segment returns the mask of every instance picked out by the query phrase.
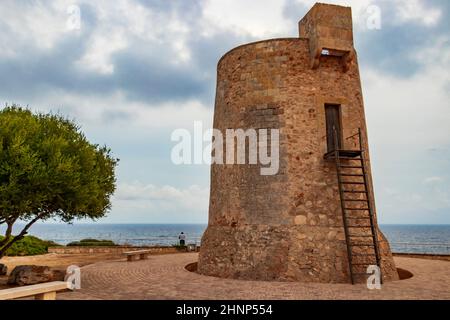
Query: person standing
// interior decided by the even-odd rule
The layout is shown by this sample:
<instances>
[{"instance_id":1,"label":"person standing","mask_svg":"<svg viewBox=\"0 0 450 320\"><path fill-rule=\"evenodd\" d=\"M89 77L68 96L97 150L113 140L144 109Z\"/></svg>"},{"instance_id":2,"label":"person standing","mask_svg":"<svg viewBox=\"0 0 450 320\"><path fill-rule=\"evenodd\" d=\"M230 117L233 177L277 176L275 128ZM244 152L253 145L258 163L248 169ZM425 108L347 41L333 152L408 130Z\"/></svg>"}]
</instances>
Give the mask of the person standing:
<instances>
[{"instance_id":1,"label":"person standing","mask_svg":"<svg viewBox=\"0 0 450 320\"><path fill-rule=\"evenodd\" d=\"M179 240L180 246L184 246L185 244L186 237L184 233L185 232L181 232L179 236Z\"/></svg>"}]
</instances>

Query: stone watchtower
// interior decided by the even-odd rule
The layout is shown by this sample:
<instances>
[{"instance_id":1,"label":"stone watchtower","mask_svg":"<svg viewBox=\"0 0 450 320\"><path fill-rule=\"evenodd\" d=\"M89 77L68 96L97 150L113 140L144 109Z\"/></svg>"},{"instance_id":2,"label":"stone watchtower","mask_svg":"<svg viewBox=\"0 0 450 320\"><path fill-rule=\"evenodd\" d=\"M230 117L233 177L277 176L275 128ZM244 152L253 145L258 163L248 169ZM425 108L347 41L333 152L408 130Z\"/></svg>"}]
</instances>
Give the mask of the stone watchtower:
<instances>
[{"instance_id":1,"label":"stone watchtower","mask_svg":"<svg viewBox=\"0 0 450 320\"><path fill-rule=\"evenodd\" d=\"M211 171L211 189L208 227L203 237L198 266L199 273L213 276L244 279L347 283L363 282L368 265L380 265L384 281L394 280L398 277L388 242L377 227L372 185L363 101L359 72L353 41L351 8L317 3L299 23L300 37L267 40L240 46L223 55L218 65L214 128L224 131L229 128L271 128L280 130L280 154L279 170L276 175L266 176L260 174L260 165L229 165L213 164Z\"/></svg>"}]
</instances>

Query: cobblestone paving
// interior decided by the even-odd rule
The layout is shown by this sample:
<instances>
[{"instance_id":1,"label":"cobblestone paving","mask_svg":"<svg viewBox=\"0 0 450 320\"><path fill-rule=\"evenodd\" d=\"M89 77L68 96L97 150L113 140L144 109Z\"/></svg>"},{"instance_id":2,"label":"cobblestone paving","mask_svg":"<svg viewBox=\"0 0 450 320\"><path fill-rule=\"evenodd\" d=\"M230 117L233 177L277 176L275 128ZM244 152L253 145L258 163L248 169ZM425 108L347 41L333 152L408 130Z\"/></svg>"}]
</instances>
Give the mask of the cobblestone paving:
<instances>
[{"instance_id":1,"label":"cobblestone paving","mask_svg":"<svg viewBox=\"0 0 450 320\"><path fill-rule=\"evenodd\" d=\"M187 264L197 261L197 253L188 253L184 254L162 255L150 256L148 260L129 262L121 260L102 262L82 267L82 289L75 292L67 292L58 294L58 299L210 299L450 299L450 262L410 258L395 258L398 267L408 270L413 273L414 277L410 279L386 283L381 290L368 290L365 285L333 284L320 284L289 282L246 281L230 279L223 279L196 274L183 269Z\"/></svg>"}]
</instances>

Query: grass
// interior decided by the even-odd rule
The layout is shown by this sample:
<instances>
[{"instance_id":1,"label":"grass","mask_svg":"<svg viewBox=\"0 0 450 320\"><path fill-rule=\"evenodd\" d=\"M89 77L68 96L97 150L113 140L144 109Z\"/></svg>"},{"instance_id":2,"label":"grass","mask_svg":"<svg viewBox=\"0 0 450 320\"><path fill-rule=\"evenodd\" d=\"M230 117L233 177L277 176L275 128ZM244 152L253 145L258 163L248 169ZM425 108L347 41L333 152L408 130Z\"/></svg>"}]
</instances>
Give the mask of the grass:
<instances>
[{"instance_id":1,"label":"grass","mask_svg":"<svg viewBox=\"0 0 450 320\"><path fill-rule=\"evenodd\" d=\"M34 236L25 236L24 238L18 241L11 246L6 252L6 256L28 256L44 254L48 253L48 247L53 246L57 246L59 245L53 242L40 239ZM0 241L4 239L4 237L0 235Z\"/></svg>"}]
</instances>

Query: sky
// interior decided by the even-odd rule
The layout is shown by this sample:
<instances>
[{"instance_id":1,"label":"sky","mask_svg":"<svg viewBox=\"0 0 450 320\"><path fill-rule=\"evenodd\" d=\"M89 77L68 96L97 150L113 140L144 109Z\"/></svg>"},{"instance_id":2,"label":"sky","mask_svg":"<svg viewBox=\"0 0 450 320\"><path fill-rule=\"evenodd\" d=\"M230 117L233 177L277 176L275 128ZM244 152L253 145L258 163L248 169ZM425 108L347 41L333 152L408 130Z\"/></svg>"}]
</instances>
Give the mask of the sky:
<instances>
[{"instance_id":1,"label":"sky","mask_svg":"<svg viewBox=\"0 0 450 320\"><path fill-rule=\"evenodd\" d=\"M297 23L315 2L307 0L117 0L61 0L47 1L25 0L1 0L0 5L0 104L17 103L37 111L54 111L76 120L91 142L109 146L120 161L117 171L117 190L112 200L112 209L102 223L206 223L208 217L209 165L174 165L170 157L172 148L171 133L178 128L193 130L194 121L203 121L205 128L212 126L217 62L222 55L237 45L270 38L298 36ZM450 2L446 0L350 0L326 2L352 6L356 47L360 66L369 136L375 194L379 222L386 224L450 224Z\"/></svg>"}]
</instances>

